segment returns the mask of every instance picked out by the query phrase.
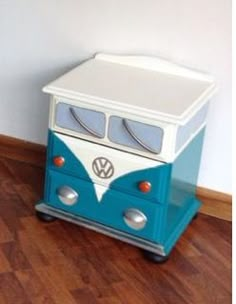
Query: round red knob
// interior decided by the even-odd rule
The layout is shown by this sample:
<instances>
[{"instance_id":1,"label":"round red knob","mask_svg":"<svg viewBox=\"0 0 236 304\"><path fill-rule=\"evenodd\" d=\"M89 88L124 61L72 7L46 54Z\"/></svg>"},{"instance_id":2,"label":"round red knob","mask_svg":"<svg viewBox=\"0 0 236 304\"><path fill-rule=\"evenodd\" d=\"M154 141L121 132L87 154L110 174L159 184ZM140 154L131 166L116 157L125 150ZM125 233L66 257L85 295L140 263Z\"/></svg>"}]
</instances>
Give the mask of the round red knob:
<instances>
[{"instance_id":1,"label":"round red knob","mask_svg":"<svg viewBox=\"0 0 236 304\"><path fill-rule=\"evenodd\" d=\"M54 165L58 167L62 167L64 165L65 161L64 157L60 156L55 156L53 159L53 161Z\"/></svg>"},{"instance_id":2,"label":"round red knob","mask_svg":"<svg viewBox=\"0 0 236 304\"><path fill-rule=\"evenodd\" d=\"M150 191L151 189L151 183L147 181L143 181L141 182L140 182L138 186L140 191L146 193Z\"/></svg>"}]
</instances>

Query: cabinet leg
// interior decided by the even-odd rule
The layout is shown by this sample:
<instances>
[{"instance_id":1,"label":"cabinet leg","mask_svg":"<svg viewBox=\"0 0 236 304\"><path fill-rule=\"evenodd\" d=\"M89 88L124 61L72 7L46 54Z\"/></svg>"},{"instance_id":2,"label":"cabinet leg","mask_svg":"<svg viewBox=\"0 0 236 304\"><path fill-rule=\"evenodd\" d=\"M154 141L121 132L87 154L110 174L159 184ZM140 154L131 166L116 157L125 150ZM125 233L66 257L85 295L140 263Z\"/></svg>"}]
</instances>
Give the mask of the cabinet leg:
<instances>
[{"instance_id":1,"label":"cabinet leg","mask_svg":"<svg viewBox=\"0 0 236 304\"><path fill-rule=\"evenodd\" d=\"M44 222L49 222L47 223L51 222L56 221L54 220L58 219L48 214L38 211L36 211L36 215L38 219Z\"/></svg>"},{"instance_id":2,"label":"cabinet leg","mask_svg":"<svg viewBox=\"0 0 236 304\"><path fill-rule=\"evenodd\" d=\"M198 212L193 216L192 220L196 220L198 217Z\"/></svg>"},{"instance_id":3,"label":"cabinet leg","mask_svg":"<svg viewBox=\"0 0 236 304\"><path fill-rule=\"evenodd\" d=\"M148 260L154 263L156 263L160 264L166 262L168 260L169 256L164 256L151 252L147 250L142 250L143 254L144 257Z\"/></svg>"}]
</instances>

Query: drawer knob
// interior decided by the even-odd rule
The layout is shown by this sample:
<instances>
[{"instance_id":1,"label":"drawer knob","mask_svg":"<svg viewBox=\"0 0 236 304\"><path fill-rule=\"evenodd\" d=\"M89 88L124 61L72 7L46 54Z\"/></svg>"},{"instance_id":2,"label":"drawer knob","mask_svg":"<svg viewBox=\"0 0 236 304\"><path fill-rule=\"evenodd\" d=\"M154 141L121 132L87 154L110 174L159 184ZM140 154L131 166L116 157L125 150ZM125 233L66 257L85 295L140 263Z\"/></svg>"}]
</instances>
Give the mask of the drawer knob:
<instances>
[{"instance_id":1,"label":"drawer knob","mask_svg":"<svg viewBox=\"0 0 236 304\"><path fill-rule=\"evenodd\" d=\"M146 193L150 191L151 189L151 183L147 181L143 181L139 183L138 186L139 190L144 193Z\"/></svg>"},{"instance_id":2,"label":"drawer knob","mask_svg":"<svg viewBox=\"0 0 236 304\"><path fill-rule=\"evenodd\" d=\"M67 186L63 186L57 189L57 194L59 198L62 203L69 206L74 205L77 201L79 196L77 192L71 188Z\"/></svg>"},{"instance_id":3,"label":"drawer knob","mask_svg":"<svg viewBox=\"0 0 236 304\"><path fill-rule=\"evenodd\" d=\"M58 167L62 167L64 165L65 161L64 157L60 156L55 156L53 159L53 161L54 165Z\"/></svg>"},{"instance_id":4,"label":"drawer knob","mask_svg":"<svg viewBox=\"0 0 236 304\"><path fill-rule=\"evenodd\" d=\"M127 209L124 213L123 217L126 224L131 228L136 230L140 230L144 228L146 224L147 220L146 216L143 213L137 209Z\"/></svg>"}]
</instances>

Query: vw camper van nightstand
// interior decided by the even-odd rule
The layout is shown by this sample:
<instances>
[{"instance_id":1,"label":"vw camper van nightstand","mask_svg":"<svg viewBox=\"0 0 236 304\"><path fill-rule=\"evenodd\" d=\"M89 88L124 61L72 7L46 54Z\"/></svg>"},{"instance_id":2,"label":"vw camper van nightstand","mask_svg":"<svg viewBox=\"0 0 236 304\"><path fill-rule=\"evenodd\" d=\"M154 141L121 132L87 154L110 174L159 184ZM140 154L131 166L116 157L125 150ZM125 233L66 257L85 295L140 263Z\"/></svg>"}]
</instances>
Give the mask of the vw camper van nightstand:
<instances>
[{"instance_id":1,"label":"vw camper van nightstand","mask_svg":"<svg viewBox=\"0 0 236 304\"><path fill-rule=\"evenodd\" d=\"M47 163L44 198L36 206L36 213L41 220L50 221L59 218L94 230L142 248L146 257L156 262L162 262L166 260L176 242L197 213L201 204L195 196L195 192L201 155L208 104L216 89L213 78L209 76L154 57L136 56L120 56L100 54L86 61L68 73L46 86L43 91L51 94Z\"/></svg>"}]
</instances>

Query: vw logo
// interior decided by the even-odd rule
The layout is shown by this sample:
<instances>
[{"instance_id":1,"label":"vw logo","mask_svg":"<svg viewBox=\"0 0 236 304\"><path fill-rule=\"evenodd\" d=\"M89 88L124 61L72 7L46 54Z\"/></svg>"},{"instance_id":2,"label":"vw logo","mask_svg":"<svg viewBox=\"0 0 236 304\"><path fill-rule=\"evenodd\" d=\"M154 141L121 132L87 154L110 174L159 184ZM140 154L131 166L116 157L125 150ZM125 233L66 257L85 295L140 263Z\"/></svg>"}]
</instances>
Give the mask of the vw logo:
<instances>
[{"instance_id":1,"label":"vw logo","mask_svg":"<svg viewBox=\"0 0 236 304\"><path fill-rule=\"evenodd\" d=\"M114 172L114 167L112 163L107 158L103 157L99 157L95 159L94 159L92 164L92 168L95 174L99 177L105 179L107 179L113 176Z\"/></svg>"}]
</instances>

